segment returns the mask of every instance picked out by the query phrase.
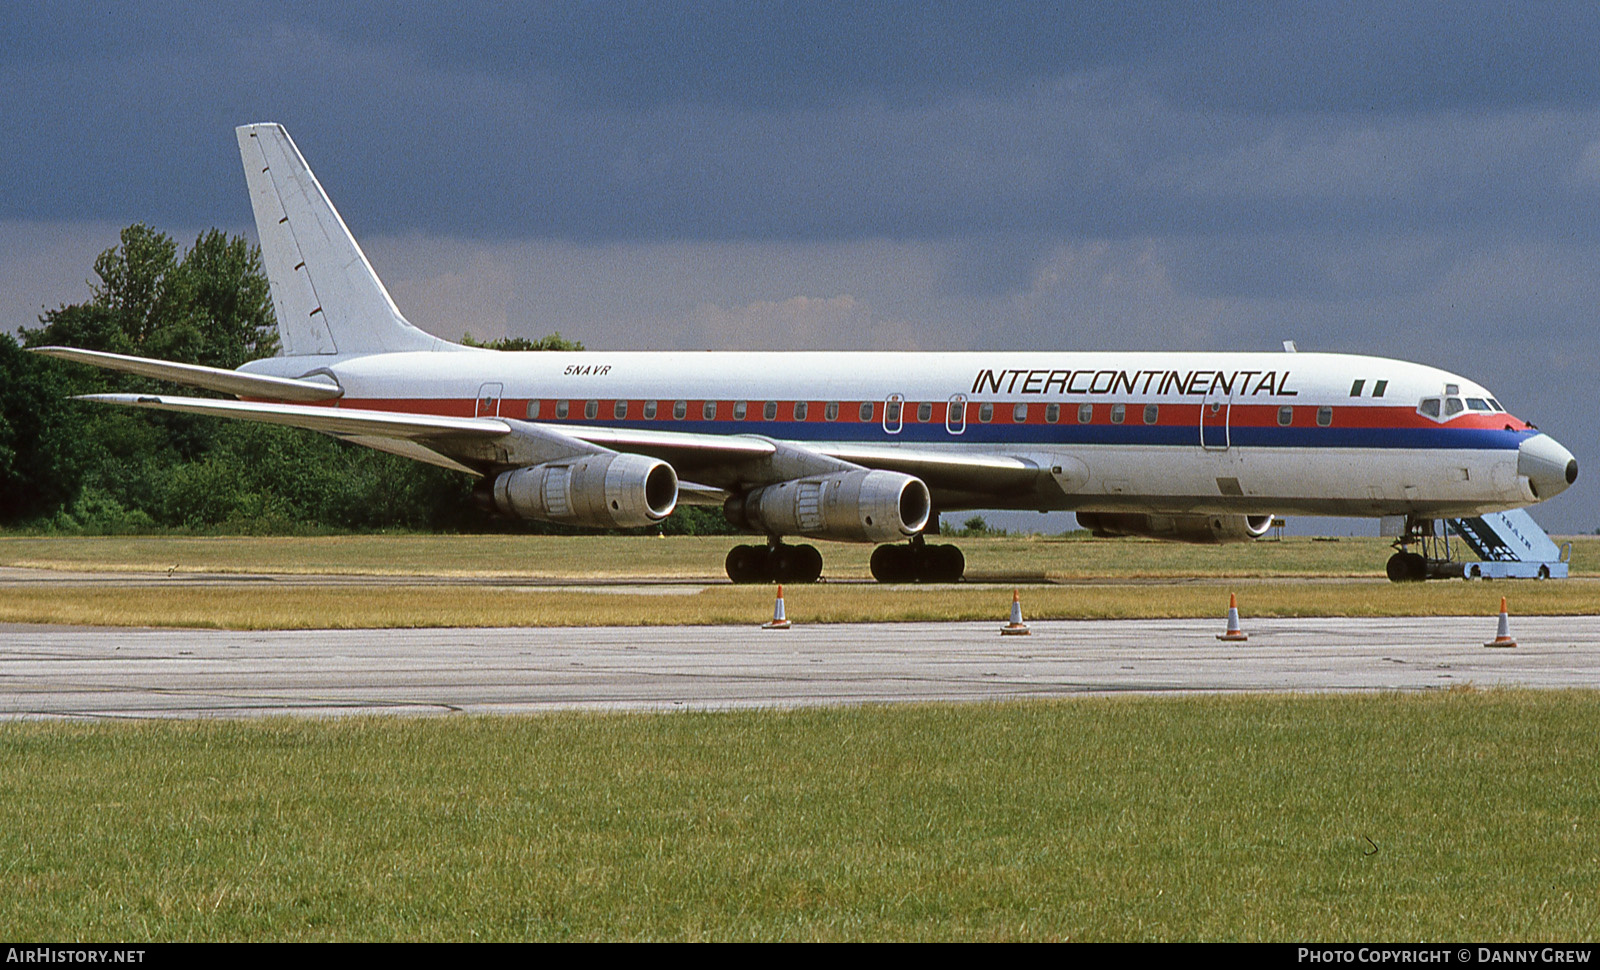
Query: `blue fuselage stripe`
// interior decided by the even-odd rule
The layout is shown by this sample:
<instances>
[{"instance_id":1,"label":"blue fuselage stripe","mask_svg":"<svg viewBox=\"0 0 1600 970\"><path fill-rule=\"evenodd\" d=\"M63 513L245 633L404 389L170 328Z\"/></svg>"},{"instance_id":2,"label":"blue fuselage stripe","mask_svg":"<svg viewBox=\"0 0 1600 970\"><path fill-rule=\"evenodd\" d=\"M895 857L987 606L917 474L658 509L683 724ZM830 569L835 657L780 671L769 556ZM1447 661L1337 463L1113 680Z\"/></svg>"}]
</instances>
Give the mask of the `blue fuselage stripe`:
<instances>
[{"instance_id":1,"label":"blue fuselage stripe","mask_svg":"<svg viewBox=\"0 0 1600 970\"><path fill-rule=\"evenodd\" d=\"M794 422L685 420L611 421L575 419L549 421L554 426L570 424L647 431L664 431L719 435L753 434L789 440L891 444L895 443L1062 447L1093 445L1200 447L1199 428L1192 426L1001 424L969 423L961 434L952 434L941 424L906 424L898 434L886 433L880 425L854 422ZM1232 447L1446 450L1513 450L1538 432L1469 428L1346 428L1240 427L1232 427L1228 440ZM1222 430L1207 429L1208 443L1222 444Z\"/></svg>"}]
</instances>

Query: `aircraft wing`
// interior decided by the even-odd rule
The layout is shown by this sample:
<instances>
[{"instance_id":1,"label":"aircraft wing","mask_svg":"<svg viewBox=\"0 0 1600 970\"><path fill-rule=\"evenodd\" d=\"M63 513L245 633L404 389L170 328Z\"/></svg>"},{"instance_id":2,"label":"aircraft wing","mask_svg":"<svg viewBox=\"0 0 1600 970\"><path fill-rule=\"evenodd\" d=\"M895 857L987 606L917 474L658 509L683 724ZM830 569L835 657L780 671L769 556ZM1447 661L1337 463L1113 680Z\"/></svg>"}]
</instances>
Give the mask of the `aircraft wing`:
<instances>
[{"instance_id":1,"label":"aircraft wing","mask_svg":"<svg viewBox=\"0 0 1600 970\"><path fill-rule=\"evenodd\" d=\"M359 444L473 474L483 474L486 466L507 464L489 457L496 439L515 438L536 442L536 454L526 462L546 461L585 452L605 450L640 453L665 460L689 475L710 481L704 501L716 501L725 484L775 481L849 467L879 468L915 475L935 489L958 492L1025 490L1033 485L1041 469L1025 458L994 454L958 453L902 446L854 444L814 445L779 441L755 435L726 435L578 426L562 427L498 417L465 417L272 402L226 400L165 395L99 394L78 399L128 406L239 419L296 427L329 434Z\"/></svg>"},{"instance_id":2,"label":"aircraft wing","mask_svg":"<svg viewBox=\"0 0 1600 970\"><path fill-rule=\"evenodd\" d=\"M819 447L820 453L865 467L895 471L917 476L931 487L959 491L1004 491L1031 488L1041 468L1027 459L998 454L957 453L891 445L881 446L851 444Z\"/></svg>"},{"instance_id":3,"label":"aircraft wing","mask_svg":"<svg viewBox=\"0 0 1600 970\"><path fill-rule=\"evenodd\" d=\"M782 453L804 453L825 461L829 459L855 466L897 471L919 477L931 487L949 491L995 491L1026 490L1034 485L1041 468L1034 462L1024 458L995 454L960 453L895 445L839 444L806 444L782 442L756 435L719 435L627 429L577 427L563 430L576 438L614 450L638 452L660 458L692 474L708 466L737 467L740 461L757 460Z\"/></svg>"}]
</instances>

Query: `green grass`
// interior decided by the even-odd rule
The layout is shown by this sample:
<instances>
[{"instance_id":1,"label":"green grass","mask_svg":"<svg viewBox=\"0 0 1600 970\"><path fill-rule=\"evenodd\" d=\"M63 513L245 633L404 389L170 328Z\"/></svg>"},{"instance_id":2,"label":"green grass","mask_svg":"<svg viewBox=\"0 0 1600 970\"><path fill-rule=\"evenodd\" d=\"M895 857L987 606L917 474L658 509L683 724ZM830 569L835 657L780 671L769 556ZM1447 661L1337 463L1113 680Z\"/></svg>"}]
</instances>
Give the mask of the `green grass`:
<instances>
[{"instance_id":1,"label":"green grass","mask_svg":"<svg viewBox=\"0 0 1600 970\"><path fill-rule=\"evenodd\" d=\"M1 927L16 940L911 939L996 940L1589 940L1600 925L1600 777L1592 753L1600 700L1594 693L1461 691L1429 695L1070 700L1066 702L665 715L559 715L535 718L0 725Z\"/></svg>"}]
</instances>

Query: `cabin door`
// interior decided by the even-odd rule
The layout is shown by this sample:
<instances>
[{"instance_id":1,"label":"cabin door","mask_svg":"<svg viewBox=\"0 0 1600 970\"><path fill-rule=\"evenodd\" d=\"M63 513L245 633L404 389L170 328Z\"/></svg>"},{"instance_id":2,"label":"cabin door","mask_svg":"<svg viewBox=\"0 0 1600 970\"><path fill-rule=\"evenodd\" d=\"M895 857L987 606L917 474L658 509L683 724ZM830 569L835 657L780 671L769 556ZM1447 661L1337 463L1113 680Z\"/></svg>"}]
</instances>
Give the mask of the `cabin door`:
<instances>
[{"instance_id":1,"label":"cabin door","mask_svg":"<svg viewBox=\"0 0 1600 970\"><path fill-rule=\"evenodd\" d=\"M478 392L475 410L475 415L479 417L499 417L503 386L501 383L483 383Z\"/></svg>"},{"instance_id":2,"label":"cabin door","mask_svg":"<svg viewBox=\"0 0 1600 970\"><path fill-rule=\"evenodd\" d=\"M1199 430L1201 447L1206 450L1221 451L1228 449L1231 443L1229 423L1231 408L1231 390L1218 388L1215 384L1208 392L1200 406Z\"/></svg>"}]
</instances>

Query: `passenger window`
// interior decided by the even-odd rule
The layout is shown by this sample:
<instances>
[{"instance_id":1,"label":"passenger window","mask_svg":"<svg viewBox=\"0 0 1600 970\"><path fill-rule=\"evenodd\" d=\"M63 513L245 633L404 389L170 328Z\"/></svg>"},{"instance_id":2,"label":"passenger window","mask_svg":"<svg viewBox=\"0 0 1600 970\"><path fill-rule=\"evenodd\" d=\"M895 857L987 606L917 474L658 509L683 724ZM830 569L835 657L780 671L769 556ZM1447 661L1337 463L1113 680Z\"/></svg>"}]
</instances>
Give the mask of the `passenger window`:
<instances>
[{"instance_id":1,"label":"passenger window","mask_svg":"<svg viewBox=\"0 0 1600 970\"><path fill-rule=\"evenodd\" d=\"M1093 417L1093 406L1090 402L1079 405L1078 412L1078 423L1083 424L1092 423Z\"/></svg>"},{"instance_id":2,"label":"passenger window","mask_svg":"<svg viewBox=\"0 0 1600 970\"><path fill-rule=\"evenodd\" d=\"M794 404L793 420L798 421L806 421L808 412L808 402L804 401L799 401Z\"/></svg>"},{"instance_id":3,"label":"passenger window","mask_svg":"<svg viewBox=\"0 0 1600 970\"><path fill-rule=\"evenodd\" d=\"M702 414L704 420L715 420L716 416L717 404L715 401L707 401L703 403Z\"/></svg>"},{"instance_id":4,"label":"passenger window","mask_svg":"<svg viewBox=\"0 0 1600 970\"><path fill-rule=\"evenodd\" d=\"M585 418L588 420L594 420L598 415L598 400L590 400L585 403Z\"/></svg>"},{"instance_id":5,"label":"passenger window","mask_svg":"<svg viewBox=\"0 0 1600 970\"><path fill-rule=\"evenodd\" d=\"M675 401L673 408L673 417L677 420L682 420L686 418L687 410L687 401Z\"/></svg>"},{"instance_id":6,"label":"passenger window","mask_svg":"<svg viewBox=\"0 0 1600 970\"><path fill-rule=\"evenodd\" d=\"M537 399L528 401L527 405L526 414L527 419L533 420L538 418L540 410L540 403Z\"/></svg>"},{"instance_id":7,"label":"passenger window","mask_svg":"<svg viewBox=\"0 0 1600 970\"><path fill-rule=\"evenodd\" d=\"M839 414L840 406L839 402L828 402L825 406L825 411L824 416L826 421L832 422L837 420Z\"/></svg>"},{"instance_id":8,"label":"passenger window","mask_svg":"<svg viewBox=\"0 0 1600 970\"><path fill-rule=\"evenodd\" d=\"M747 415L747 401L738 401L734 403L733 415L735 420L742 421L746 419Z\"/></svg>"},{"instance_id":9,"label":"passenger window","mask_svg":"<svg viewBox=\"0 0 1600 970\"><path fill-rule=\"evenodd\" d=\"M895 425L899 423L901 419L901 403L897 400L892 400L885 403L885 423L889 425Z\"/></svg>"},{"instance_id":10,"label":"passenger window","mask_svg":"<svg viewBox=\"0 0 1600 970\"><path fill-rule=\"evenodd\" d=\"M979 409L979 419L981 423L989 423L993 420L994 407L992 403L982 403Z\"/></svg>"},{"instance_id":11,"label":"passenger window","mask_svg":"<svg viewBox=\"0 0 1600 970\"><path fill-rule=\"evenodd\" d=\"M1281 426L1288 426L1292 424L1293 418L1293 406L1285 405L1278 408L1277 423Z\"/></svg>"},{"instance_id":12,"label":"passenger window","mask_svg":"<svg viewBox=\"0 0 1600 970\"><path fill-rule=\"evenodd\" d=\"M1060 404L1049 404L1046 408L1045 416L1047 423L1058 423L1060 419Z\"/></svg>"},{"instance_id":13,"label":"passenger window","mask_svg":"<svg viewBox=\"0 0 1600 970\"><path fill-rule=\"evenodd\" d=\"M1418 409L1421 414L1437 420L1441 415L1441 400L1434 398L1429 398L1422 401Z\"/></svg>"},{"instance_id":14,"label":"passenger window","mask_svg":"<svg viewBox=\"0 0 1600 970\"><path fill-rule=\"evenodd\" d=\"M1013 423L1025 423L1028 418L1028 404L1016 404L1013 410Z\"/></svg>"},{"instance_id":15,"label":"passenger window","mask_svg":"<svg viewBox=\"0 0 1600 970\"><path fill-rule=\"evenodd\" d=\"M556 416L559 420L567 418L569 411L569 402L563 399L556 402Z\"/></svg>"},{"instance_id":16,"label":"passenger window","mask_svg":"<svg viewBox=\"0 0 1600 970\"><path fill-rule=\"evenodd\" d=\"M873 414L873 404L870 402L863 402L858 409L858 416L860 421L865 422L871 422Z\"/></svg>"},{"instance_id":17,"label":"passenger window","mask_svg":"<svg viewBox=\"0 0 1600 970\"><path fill-rule=\"evenodd\" d=\"M777 417L777 402L769 401L764 404L763 414L766 421L775 421Z\"/></svg>"},{"instance_id":18,"label":"passenger window","mask_svg":"<svg viewBox=\"0 0 1600 970\"><path fill-rule=\"evenodd\" d=\"M1333 417L1333 407L1326 405L1319 407L1317 414L1317 424L1321 427L1327 427L1331 426Z\"/></svg>"},{"instance_id":19,"label":"passenger window","mask_svg":"<svg viewBox=\"0 0 1600 970\"><path fill-rule=\"evenodd\" d=\"M1155 404L1148 404L1144 407L1143 420L1146 425L1156 425L1159 415L1159 405Z\"/></svg>"},{"instance_id":20,"label":"passenger window","mask_svg":"<svg viewBox=\"0 0 1600 970\"><path fill-rule=\"evenodd\" d=\"M644 405L644 417L648 420L653 420L657 417L658 403L656 400L647 400Z\"/></svg>"},{"instance_id":21,"label":"passenger window","mask_svg":"<svg viewBox=\"0 0 1600 970\"><path fill-rule=\"evenodd\" d=\"M917 418L918 422L927 422L931 421L932 411L932 404L929 402L924 402L918 405L917 414Z\"/></svg>"},{"instance_id":22,"label":"passenger window","mask_svg":"<svg viewBox=\"0 0 1600 970\"><path fill-rule=\"evenodd\" d=\"M613 413L616 420L622 420L626 418L628 407L628 402L624 400L619 400L614 403Z\"/></svg>"},{"instance_id":23,"label":"passenger window","mask_svg":"<svg viewBox=\"0 0 1600 970\"><path fill-rule=\"evenodd\" d=\"M1120 424L1124 422L1125 416L1125 404L1118 403L1111 406L1111 422L1114 424Z\"/></svg>"}]
</instances>

